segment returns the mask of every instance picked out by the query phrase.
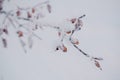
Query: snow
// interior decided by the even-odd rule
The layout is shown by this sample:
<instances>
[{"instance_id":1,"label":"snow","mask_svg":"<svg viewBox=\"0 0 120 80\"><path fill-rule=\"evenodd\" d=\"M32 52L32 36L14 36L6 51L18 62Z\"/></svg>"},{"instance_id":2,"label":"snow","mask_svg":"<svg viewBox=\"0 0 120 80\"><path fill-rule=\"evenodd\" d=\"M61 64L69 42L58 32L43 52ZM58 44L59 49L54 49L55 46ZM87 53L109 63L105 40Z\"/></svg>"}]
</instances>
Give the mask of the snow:
<instances>
[{"instance_id":1,"label":"snow","mask_svg":"<svg viewBox=\"0 0 120 80\"><path fill-rule=\"evenodd\" d=\"M30 49L28 46L26 47L27 53L25 53L21 46L17 37L16 38L17 34L13 34L17 31L11 26L9 28L10 32L7 38L8 42L8 44L7 48L3 48L1 41L0 44L0 80L120 80L120 57L119 59L120 53L120 41L120 35L119 37L120 31L120 22L119 24L120 19L119 0L66 0L62 0L58 1L54 0L50 0L50 2L52 6L52 11L54 11L50 14L48 14L45 10L45 17L41 19L41 24L43 19L44 24L43 25L46 23L50 23L52 25L63 25L62 27L66 29L64 30L73 29L64 27L63 26L70 26L72 27L69 23L64 21L67 20L71 18L80 16L84 14L88 15L83 19L83 26L81 30L76 32L74 36L74 37L78 39L80 43L79 47L84 51L91 55L99 57L102 57L104 60L100 62L101 65L103 70L102 71L95 67L94 63L74 48L67 38L64 42L68 49L68 52L64 53L61 51L55 51L55 47L59 44L60 44L60 39L58 36L57 30L48 27L41 29L37 30L36 33L37 34L43 39L41 40L37 39L39 38L34 37L33 40L33 47ZM5 4L4 5L7 10L15 8L15 6L18 5L25 7L29 6L34 5L40 1L38 0L10 0L10 3ZM11 5L9 8L7 8L8 4ZM13 5L12 6L13 2L16 5ZM3 20L1 19L0 19L1 22Z\"/></svg>"}]
</instances>

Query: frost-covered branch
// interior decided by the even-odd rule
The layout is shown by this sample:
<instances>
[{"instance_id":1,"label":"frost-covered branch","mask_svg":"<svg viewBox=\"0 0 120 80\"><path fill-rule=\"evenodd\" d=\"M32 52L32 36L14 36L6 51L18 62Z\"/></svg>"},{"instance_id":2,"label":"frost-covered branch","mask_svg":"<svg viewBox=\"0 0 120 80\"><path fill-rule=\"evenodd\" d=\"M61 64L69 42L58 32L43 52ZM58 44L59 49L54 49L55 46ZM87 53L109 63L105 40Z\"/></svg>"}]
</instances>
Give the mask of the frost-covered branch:
<instances>
[{"instance_id":1,"label":"frost-covered branch","mask_svg":"<svg viewBox=\"0 0 120 80\"><path fill-rule=\"evenodd\" d=\"M9 32L9 31L8 27L12 26L14 29L16 35L25 53L27 52L26 46L29 46L27 47L32 48L33 44L33 37L35 37L40 40L42 40L42 38L38 36L35 32L38 28L52 28L58 31L58 35L60 40L59 40L61 44L56 47L56 50L63 50L61 51L66 52L68 51L67 46L66 47L64 41L66 38L67 36L68 41L72 44L75 49L77 49L77 50L88 58L90 58L101 71L102 69L98 61L103 60L102 58L94 57L90 55L78 47L79 43L78 39L74 38L73 37L74 33L82 29L83 23L81 19L86 16L85 15L85 14L77 18L73 18L64 22L67 22L62 24L64 25L53 25L45 23L45 24L39 21L39 20L43 18L45 16L41 13L40 8L41 6L46 5L43 7L47 7L44 9L47 9L48 13L51 13L51 5L50 5L48 0L37 4L31 7L23 8L22 8L18 6L17 5L17 9L8 11L4 10L3 9L3 1L5 0L0 0L0 15L4 15L4 18L2 22L2 25L0 25L0 39L2 42L4 47L6 48L8 43L7 44L7 40L4 36L4 35L8 36ZM27 42L24 41L26 41L25 39L27 38ZM22 23L23 22L25 23Z\"/></svg>"},{"instance_id":2,"label":"frost-covered branch","mask_svg":"<svg viewBox=\"0 0 120 80\"><path fill-rule=\"evenodd\" d=\"M44 27L40 25L42 24L40 24L35 21L39 21L40 18L41 20L43 16L42 15L40 10L39 12L39 7L46 6L47 8L47 10L50 14L51 12L51 5L50 5L48 0L43 2L41 2L31 7L27 8L23 8L17 7L17 9L8 11L4 10L2 4L3 6L3 1L5 0L0 0L0 14L2 18L3 16L3 21L1 26L0 24L0 39L2 40L4 47L7 47L7 41L5 37L4 39L4 34L7 35L9 31L8 27L11 26L15 29L15 34L17 34L20 41L21 45L23 48L25 52L26 52L25 48L26 44L23 39L26 37L28 37L28 42L27 42L30 48L31 48L33 43L32 38L35 37L40 40L41 40L41 37L40 37L36 34L34 32L39 26L42 27ZM25 23L24 24L22 23L21 22L21 21ZM27 31L27 35L26 33Z\"/></svg>"},{"instance_id":3,"label":"frost-covered branch","mask_svg":"<svg viewBox=\"0 0 120 80\"><path fill-rule=\"evenodd\" d=\"M74 28L73 28L70 30L66 30L62 33L63 32L59 32L59 36L61 36L62 34L61 41L62 44L56 47L56 50L62 50L63 52L67 52L67 47L66 47L64 43L63 45L64 38L67 34L71 34L67 37L69 37L68 41L70 41L70 42L73 46L75 48L81 53L88 58L90 58L90 60L94 61L94 62L97 68L98 67L101 71L102 69L99 62L97 61L103 60L103 59L99 57L98 59L98 57L94 57L85 52L76 45L79 45L79 41L78 40L73 38L73 34L77 31L81 30L81 28L83 25L82 20L81 22L81 18L85 17L85 15L83 15L77 18L74 18L70 20L71 24L73 24Z\"/></svg>"}]
</instances>

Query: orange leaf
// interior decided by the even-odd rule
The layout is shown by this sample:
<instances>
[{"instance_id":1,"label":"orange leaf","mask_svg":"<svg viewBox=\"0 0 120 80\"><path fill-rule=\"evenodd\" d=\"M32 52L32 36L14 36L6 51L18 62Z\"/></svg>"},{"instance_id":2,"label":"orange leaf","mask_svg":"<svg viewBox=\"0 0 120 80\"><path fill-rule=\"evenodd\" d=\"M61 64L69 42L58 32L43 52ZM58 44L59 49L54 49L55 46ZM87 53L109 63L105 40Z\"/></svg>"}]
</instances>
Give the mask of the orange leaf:
<instances>
[{"instance_id":1,"label":"orange leaf","mask_svg":"<svg viewBox=\"0 0 120 80\"><path fill-rule=\"evenodd\" d=\"M17 16L20 16L21 12L19 10L16 12Z\"/></svg>"},{"instance_id":2,"label":"orange leaf","mask_svg":"<svg viewBox=\"0 0 120 80\"><path fill-rule=\"evenodd\" d=\"M71 39L72 43L78 45L79 43L78 39L72 39L72 41Z\"/></svg>"},{"instance_id":3,"label":"orange leaf","mask_svg":"<svg viewBox=\"0 0 120 80\"><path fill-rule=\"evenodd\" d=\"M67 46L66 48L63 44L63 52L67 52Z\"/></svg>"},{"instance_id":4,"label":"orange leaf","mask_svg":"<svg viewBox=\"0 0 120 80\"><path fill-rule=\"evenodd\" d=\"M23 32L22 31L18 31L17 33L19 37L22 37L23 36Z\"/></svg>"},{"instance_id":5,"label":"orange leaf","mask_svg":"<svg viewBox=\"0 0 120 80\"><path fill-rule=\"evenodd\" d=\"M33 16L28 12L27 13L27 17L30 18Z\"/></svg>"},{"instance_id":6,"label":"orange leaf","mask_svg":"<svg viewBox=\"0 0 120 80\"><path fill-rule=\"evenodd\" d=\"M102 69L98 61L95 60L95 63L96 67L100 68L101 71Z\"/></svg>"},{"instance_id":7,"label":"orange leaf","mask_svg":"<svg viewBox=\"0 0 120 80\"><path fill-rule=\"evenodd\" d=\"M35 9L33 7L32 9L32 13L35 13Z\"/></svg>"},{"instance_id":8,"label":"orange leaf","mask_svg":"<svg viewBox=\"0 0 120 80\"><path fill-rule=\"evenodd\" d=\"M78 45L79 43L79 41L76 41L74 44Z\"/></svg>"},{"instance_id":9,"label":"orange leaf","mask_svg":"<svg viewBox=\"0 0 120 80\"><path fill-rule=\"evenodd\" d=\"M72 32L70 31L65 32L68 34L69 34Z\"/></svg>"}]
</instances>

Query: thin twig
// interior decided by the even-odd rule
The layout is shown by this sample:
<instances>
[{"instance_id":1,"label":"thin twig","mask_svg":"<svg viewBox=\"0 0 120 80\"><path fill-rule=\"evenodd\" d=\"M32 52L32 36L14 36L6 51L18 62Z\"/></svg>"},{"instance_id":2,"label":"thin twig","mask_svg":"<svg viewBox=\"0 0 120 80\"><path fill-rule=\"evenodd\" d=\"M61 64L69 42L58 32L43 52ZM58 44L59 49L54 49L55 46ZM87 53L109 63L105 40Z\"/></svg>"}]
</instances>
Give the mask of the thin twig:
<instances>
[{"instance_id":1,"label":"thin twig","mask_svg":"<svg viewBox=\"0 0 120 80\"><path fill-rule=\"evenodd\" d=\"M86 16L85 14L81 16L77 19L80 19Z\"/></svg>"},{"instance_id":2,"label":"thin twig","mask_svg":"<svg viewBox=\"0 0 120 80\"><path fill-rule=\"evenodd\" d=\"M26 54L27 52L27 51L24 46L25 46L25 44L19 37L19 40L23 49Z\"/></svg>"},{"instance_id":3,"label":"thin twig","mask_svg":"<svg viewBox=\"0 0 120 80\"><path fill-rule=\"evenodd\" d=\"M19 26L23 28L29 32L32 33L32 35L40 40L42 40L42 38L37 35L33 32L30 32L31 31L27 28L23 26L25 25L20 24Z\"/></svg>"},{"instance_id":4,"label":"thin twig","mask_svg":"<svg viewBox=\"0 0 120 80\"><path fill-rule=\"evenodd\" d=\"M83 51L77 46L71 42L76 49L81 52L81 53L87 57L90 57L88 54Z\"/></svg>"},{"instance_id":5,"label":"thin twig","mask_svg":"<svg viewBox=\"0 0 120 80\"><path fill-rule=\"evenodd\" d=\"M27 52L23 45L23 41L19 38L19 40L23 49L25 53ZM12 19L8 17L8 19L11 23L16 30L16 26L13 22Z\"/></svg>"},{"instance_id":6,"label":"thin twig","mask_svg":"<svg viewBox=\"0 0 120 80\"><path fill-rule=\"evenodd\" d=\"M69 39L73 46L84 55L87 57L91 57L89 55L79 48L77 47L79 46L77 46L73 43L71 38L75 31L74 29L71 34Z\"/></svg>"},{"instance_id":7,"label":"thin twig","mask_svg":"<svg viewBox=\"0 0 120 80\"><path fill-rule=\"evenodd\" d=\"M103 60L103 58L100 58L91 56L82 50L75 44L72 42L72 35L74 34L75 30L73 30L69 38L70 41L73 46L80 52L87 57L88 57L94 60Z\"/></svg>"}]
</instances>

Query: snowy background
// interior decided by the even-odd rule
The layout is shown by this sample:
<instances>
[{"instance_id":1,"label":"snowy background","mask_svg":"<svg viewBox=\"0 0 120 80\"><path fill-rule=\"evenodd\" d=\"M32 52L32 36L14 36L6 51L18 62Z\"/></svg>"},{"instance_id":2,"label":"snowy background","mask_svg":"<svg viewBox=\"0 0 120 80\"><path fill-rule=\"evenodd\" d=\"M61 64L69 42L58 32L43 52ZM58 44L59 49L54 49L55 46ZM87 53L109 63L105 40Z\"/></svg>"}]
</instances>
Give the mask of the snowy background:
<instances>
[{"instance_id":1,"label":"snowy background","mask_svg":"<svg viewBox=\"0 0 120 80\"><path fill-rule=\"evenodd\" d=\"M120 80L120 47L120 1L118 0L50 0L50 4L52 5L52 12L51 14L47 14L43 21L48 22L54 25L58 24L67 19L80 16L86 13L86 17L83 19L84 25L82 28L75 36L79 39L80 43L79 47L89 54L95 56L102 57L105 59L104 60L100 62L103 69L102 71L95 67L95 65L87 58L76 50L71 44L67 43L68 49L69 49L67 53L64 53L60 51L55 52L54 47L57 43L58 39L57 32L53 29L49 28L45 28L45 29L40 31L39 35L42 39L43 40L34 39L34 44L32 49L28 50L27 54L25 54L20 45L18 40L15 37L14 30L10 27L11 31L10 34L8 38L8 47L4 49L1 45L0 48L0 80ZM5 8L9 10L14 8L14 6L19 5L23 7L31 6L39 2L39 0L11 0L10 3L9 3L4 4ZM11 6L8 9L8 4ZM10 5L11 4L15 4L14 5Z\"/></svg>"}]
</instances>

